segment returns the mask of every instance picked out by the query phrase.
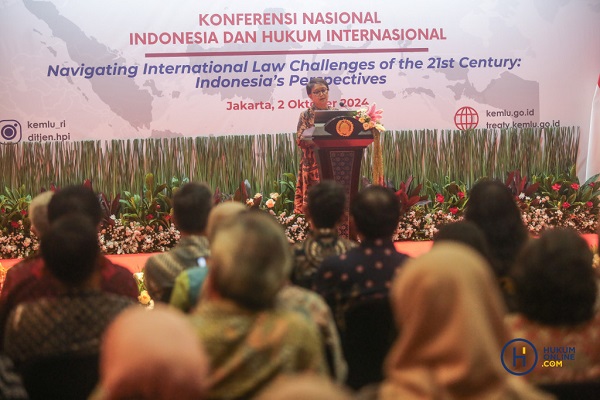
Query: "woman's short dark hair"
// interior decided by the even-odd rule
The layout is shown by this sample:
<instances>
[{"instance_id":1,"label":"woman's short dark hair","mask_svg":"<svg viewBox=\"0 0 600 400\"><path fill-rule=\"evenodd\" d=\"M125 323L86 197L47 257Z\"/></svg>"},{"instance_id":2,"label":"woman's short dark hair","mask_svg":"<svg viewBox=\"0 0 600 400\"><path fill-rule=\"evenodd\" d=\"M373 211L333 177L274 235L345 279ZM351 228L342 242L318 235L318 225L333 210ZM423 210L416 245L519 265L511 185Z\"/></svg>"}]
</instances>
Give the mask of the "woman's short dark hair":
<instances>
[{"instance_id":1,"label":"woman's short dark hair","mask_svg":"<svg viewBox=\"0 0 600 400\"><path fill-rule=\"evenodd\" d=\"M312 94L312 90L316 85L320 84L325 86L329 91L329 85L325 79L318 77L312 77L314 78L310 78L310 79L306 86L306 90L308 95Z\"/></svg>"},{"instance_id":2,"label":"woman's short dark hair","mask_svg":"<svg viewBox=\"0 0 600 400\"><path fill-rule=\"evenodd\" d=\"M475 223L483 232L490 248L490 252L494 262L492 266L497 277L502 277L507 275L517 255L528 239L528 231L521 218L521 213L511 192L502 181L485 179L478 182L471 189L465 211L465 220Z\"/></svg>"},{"instance_id":3,"label":"woman's short dark hair","mask_svg":"<svg viewBox=\"0 0 600 400\"><path fill-rule=\"evenodd\" d=\"M539 239L533 239L526 245L516 261L512 274L515 284L518 310L531 320L551 326L574 325L590 320L594 314L594 307L597 294L597 287L593 265L593 256L588 244L577 232L566 228L557 228L543 232Z\"/></svg>"},{"instance_id":4,"label":"woman's short dark hair","mask_svg":"<svg viewBox=\"0 0 600 400\"><path fill-rule=\"evenodd\" d=\"M324 180L310 188L308 192L308 198L307 203L309 216L314 224L317 228L333 228L343 215L346 201L346 196L345 191L342 185L332 180Z\"/></svg>"},{"instance_id":5,"label":"woman's short dark hair","mask_svg":"<svg viewBox=\"0 0 600 400\"><path fill-rule=\"evenodd\" d=\"M75 212L64 215L53 222L48 230L43 236L40 242L41 254L46 267L54 277L69 286L77 286L85 282L93 274L100 251L96 226L87 215Z\"/></svg>"}]
</instances>

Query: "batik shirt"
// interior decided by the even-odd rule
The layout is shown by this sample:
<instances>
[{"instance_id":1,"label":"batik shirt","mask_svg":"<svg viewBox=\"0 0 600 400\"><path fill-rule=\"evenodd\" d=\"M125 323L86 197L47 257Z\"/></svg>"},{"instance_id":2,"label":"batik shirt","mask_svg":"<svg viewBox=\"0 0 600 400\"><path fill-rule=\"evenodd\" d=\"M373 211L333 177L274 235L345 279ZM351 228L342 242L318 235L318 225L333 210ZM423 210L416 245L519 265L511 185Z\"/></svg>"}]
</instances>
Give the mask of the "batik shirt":
<instances>
[{"instance_id":1,"label":"batik shirt","mask_svg":"<svg viewBox=\"0 0 600 400\"><path fill-rule=\"evenodd\" d=\"M294 258L294 264L292 276L292 283L308 289L314 289L314 279L318 269L324 259L328 257L345 253L350 249L358 246L358 243L339 236L335 229L317 229L310 232L306 239L302 242L295 244L293 248Z\"/></svg>"},{"instance_id":2,"label":"batik shirt","mask_svg":"<svg viewBox=\"0 0 600 400\"><path fill-rule=\"evenodd\" d=\"M154 300L169 303L175 280L182 271L189 268L198 266L205 261L209 254L209 245L207 237L190 235L182 237L179 242L174 248L167 252L150 257L147 261L144 270L144 281L149 294Z\"/></svg>"}]
</instances>

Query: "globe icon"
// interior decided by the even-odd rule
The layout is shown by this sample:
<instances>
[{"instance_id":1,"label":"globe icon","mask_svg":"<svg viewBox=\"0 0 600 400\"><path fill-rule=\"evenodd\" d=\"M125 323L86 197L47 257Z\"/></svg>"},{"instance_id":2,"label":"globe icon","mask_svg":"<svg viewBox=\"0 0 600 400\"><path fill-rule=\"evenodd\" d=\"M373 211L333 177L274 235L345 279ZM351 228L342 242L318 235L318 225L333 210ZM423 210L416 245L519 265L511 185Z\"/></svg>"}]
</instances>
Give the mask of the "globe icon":
<instances>
[{"instance_id":1,"label":"globe icon","mask_svg":"<svg viewBox=\"0 0 600 400\"><path fill-rule=\"evenodd\" d=\"M477 112L474 108L467 106L461 108L455 113L454 120L455 126L460 130L475 129L479 122L479 116Z\"/></svg>"}]
</instances>

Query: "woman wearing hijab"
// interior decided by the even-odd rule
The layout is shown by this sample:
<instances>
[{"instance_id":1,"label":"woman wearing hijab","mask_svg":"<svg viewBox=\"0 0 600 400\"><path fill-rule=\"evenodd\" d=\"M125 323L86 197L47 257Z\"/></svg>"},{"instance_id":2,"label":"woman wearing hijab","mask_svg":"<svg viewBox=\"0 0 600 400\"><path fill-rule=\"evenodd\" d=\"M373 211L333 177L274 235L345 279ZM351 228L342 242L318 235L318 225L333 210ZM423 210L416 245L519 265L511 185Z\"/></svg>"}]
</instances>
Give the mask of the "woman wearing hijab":
<instances>
[{"instance_id":1,"label":"woman wearing hijab","mask_svg":"<svg viewBox=\"0 0 600 400\"><path fill-rule=\"evenodd\" d=\"M541 400L551 398L520 379L511 375L504 369L500 360L500 353L505 343L510 340L503 323L505 309L499 289L489 267L481 256L467 246L456 243L439 243L423 256L408 261L393 283L391 291L392 308L400 334L384 365L386 378L379 388L379 400L445 399L516 399Z\"/></svg>"}]
</instances>

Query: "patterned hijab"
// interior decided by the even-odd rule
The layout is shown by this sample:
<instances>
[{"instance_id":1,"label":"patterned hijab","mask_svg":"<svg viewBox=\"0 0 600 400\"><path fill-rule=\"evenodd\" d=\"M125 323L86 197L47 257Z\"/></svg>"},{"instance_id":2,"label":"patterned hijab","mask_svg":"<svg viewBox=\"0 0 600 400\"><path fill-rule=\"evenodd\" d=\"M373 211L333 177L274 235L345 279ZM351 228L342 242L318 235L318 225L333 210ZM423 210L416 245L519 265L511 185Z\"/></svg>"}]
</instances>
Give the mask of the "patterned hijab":
<instances>
[{"instance_id":1,"label":"patterned hijab","mask_svg":"<svg viewBox=\"0 0 600 400\"><path fill-rule=\"evenodd\" d=\"M386 379L382 385L379 395L380 400L413 399L551 399L505 371L500 361L500 353L503 346L509 339L503 320L505 310L500 293L490 268L482 257L466 246L455 243L440 243L422 256L408 261L393 283L391 297L396 322L400 328L400 334L388 356L385 367Z\"/></svg>"}]
</instances>

